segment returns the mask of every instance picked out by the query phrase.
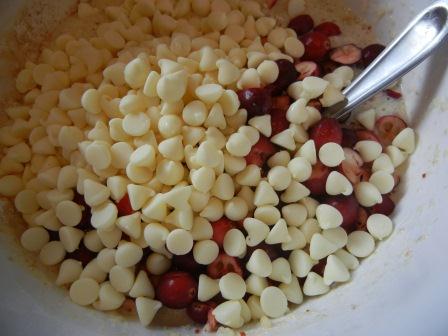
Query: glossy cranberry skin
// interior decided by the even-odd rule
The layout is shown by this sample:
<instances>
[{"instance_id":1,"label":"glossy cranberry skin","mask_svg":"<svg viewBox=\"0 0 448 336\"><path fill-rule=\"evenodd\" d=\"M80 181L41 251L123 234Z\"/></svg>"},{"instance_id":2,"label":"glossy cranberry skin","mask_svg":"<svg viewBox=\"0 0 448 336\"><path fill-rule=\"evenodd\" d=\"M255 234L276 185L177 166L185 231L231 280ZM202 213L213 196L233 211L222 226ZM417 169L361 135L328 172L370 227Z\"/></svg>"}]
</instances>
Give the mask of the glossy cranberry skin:
<instances>
[{"instance_id":1,"label":"glossy cranberry skin","mask_svg":"<svg viewBox=\"0 0 448 336\"><path fill-rule=\"evenodd\" d=\"M134 211L131 206L129 196L127 193L123 198L118 201L117 205L118 215L119 217L124 216L130 215L130 214L134 213Z\"/></svg>"},{"instance_id":2,"label":"glossy cranberry skin","mask_svg":"<svg viewBox=\"0 0 448 336\"><path fill-rule=\"evenodd\" d=\"M207 266L207 275L214 279L219 279L223 276L229 273L236 273L243 277L243 270L238 259L234 257L230 256L223 252L218 255L218 256L212 263Z\"/></svg>"},{"instance_id":3,"label":"glossy cranberry skin","mask_svg":"<svg viewBox=\"0 0 448 336\"><path fill-rule=\"evenodd\" d=\"M300 36L309 32L313 29L314 25L314 21L310 15L300 15L290 20L288 27L294 30L298 36Z\"/></svg>"},{"instance_id":4,"label":"glossy cranberry skin","mask_svg":"<svg viewBox=\"0 0 448 336\"><path fill-rule=\"evenodd\" d=\"M213 301L203 302L195 301L188 306L186 310L187 315L195 322L201 324L206 324L208 320L208 313L216 307L216 303L212 302Z\"/></svg>"},{"instance_id":5,"label":"glossy cranberry skin","mask_svg":"<svg viewBox=\"0 0 448 336\"><path fill-rule=\"evenodd\" d=\"M380 44L373 44L366 47L362 50L362 61L364 66L366 67L370 65L384 50L385 48L386 47Z\"/></svg>"},{"instance_id":6,"label":"glossy cranberry skin","mask_svg":"<svg viewBox=\"0 0 448 336\"><path fill-rule=\"evenodd\" d=\"M219 247L223 247L224 238L228 231L234 228L235 227L234 222L229 219L225 217L223 217L217 221L211 223L213 231L213 233L212 240L213 240L217 243Z\"/></svg>"},{"instance_id":7,"label":"glossy cranberry skin","mask_svg":"<svg viewBox=\"0 0 448 336\"><path fill-rule=\"evenodd\" d=\"M342 128L343 137L341 146L344 147L353 148L356 143L357 143L357 139L355 131L350 128Z\"/></svg>"},{"instance_id":8,"label":"glossy cranberry skin","mask_svg":"<svg viewBox=\"0 0 448 336\"><path fill-rule=\"evenodd\" d=\"M238 91L238 96L240 103L241 108L247 109L248 114L248 118L259 115L263 115L268 113L272 105L272 98L271 100L270 92L263 88L249 88Z\"/></svg>"},{"instance_id":9,"label":"glossy cranberry skin","mask_svg":"<svg viewBox=\"0 0 448 336\"><path fill-rule=\"evenodd\" d=\"M395 208L395 204L392 200L388 195L382 195L382 203L378 204L377 204L371 208L370 209L371 213L376 214L382 214L388 216L392 214Z\"/></svg>"},{"instance_id":10,"label":"glossy cranberry skin","mask_svg":"<svg viewBox=\"0 0 448 336\"><path fill-rule=\"evenodd\" d=\"M305 52L301 60L314 61L321 61L331 48L330 39L324 34L319 32L313 31L303 35L300 39L305 47Z\"/></svg>"},{"instance_id":11,"label":"glossy cranberry skin","mask_svg":"<svg viewBox=\"0 0 448 336\"><path fill-rule=\"evenodd\" d=\"M360 207L356 199L353 195L348 196L329 196L324 198L323 202L332 206L336 208L341 214L343 218L343 222L340 227L344 228L348 233L355 230L358 218L358 215Z\"/></svg>"},{"instance_id":12,"label":"glossy cranberry skin","mask_svg":"<svg viewBox=\"0 0 448 336\"><path fill-rule=\"evenodd\" d=\"M187 272L195 276L203 271L205 267L204 266L197 263L194 259L192 252L189 253L185 255L174 255L172 260L173 264L174 267L178 270L182 271Z\"/></svg>"},{"instance_id":13,"label":"glossy cranberry skin","mask_svg":"<svg viewBox=\"0 0 448 336\"><path fill-rule=\"evenodd\" d=\"M279 74L277 80L273 83L265 87L270 90L272 95L275 96L282 94L289 86L297 80L299 76L299 72L296 70L295 65L291 62L284 59L280 59L276 61L279 70Z\"/></svg>"},{"instance_id":14,"label":"glossy cranberry skin","mask_svg":"<svg viewBox=\"0 0 448 336\"><path fill-rule=\"evenodd\" d=\"M336 24L332 22L323 22L315 27L314 30L324 34L329 37L333 36L337 36L341 34L341 30L339 26Z\"/></svg>"},{"instance_id":15,"label":"glossy cranberry skin","mask_svg":"<svg viewBox=\"0 0 448 336\"><path fill-rule=\"evenodd\" d=\"M312 173L309 179L303 182L304 186L306 186L310 191L311 195L316 196L324 195L326 191L326 181L331 171L328 167L324 165L319 161L312 167Z\"/></svg>"},{"instance_id":16,"label":"glossy cranberry skin","mask_svg":"<svg viewBox=\"0 0 448 336\"><path fill-rule=\"evenodd\" d=\"M337 143L341 145L343 136L342 129L340 125L336 119L330 118L323 118L315 125L314 125L310 131L310 139L314 140L317 151L325 144L331 142Z\"/></svg>"},{"instance_id":17,"label":"glossy cranberry skin","mask_svg":"<svg viewBox=\"0 0 448 336\"><path fill-rule=\"evenodd\" d=\"M167 273L161 277L160 282L156 289L156 296L158 300L162 302L162 304L169 308L176 309L181 309L185 308L195 300L197 296L197 282L191 275L185 272L174 271Z\"/></svg>"}]
</instances>

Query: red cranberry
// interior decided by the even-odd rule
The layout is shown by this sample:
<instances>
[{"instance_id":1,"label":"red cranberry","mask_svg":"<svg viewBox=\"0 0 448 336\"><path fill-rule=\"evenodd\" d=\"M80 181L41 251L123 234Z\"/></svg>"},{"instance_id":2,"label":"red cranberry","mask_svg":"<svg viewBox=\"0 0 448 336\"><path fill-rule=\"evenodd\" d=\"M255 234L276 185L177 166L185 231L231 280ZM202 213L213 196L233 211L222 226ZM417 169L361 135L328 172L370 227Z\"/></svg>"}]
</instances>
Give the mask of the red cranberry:
<instances>
[{"instance_id":1,"label":"red cranberry","mask_svg":"<svg viewBox=\"0 0 448 336\"><path fill-rule=\"evenodd\" d=\"M246 255L244 259L245 262L247 262L251 256L254 251L258 249L261 249L266 252L266 253L273 262L275 260L282 256L283 252L281 248L281 244L277 244L271 245L273 244L267 244L263 242L255 246L249 247L248 245Z\"/></svg>"},{"instance_id":2,"label":"red cranberry","mask_svg":"<svg viewBox=\"0 0 448 336\"><path fill-rule=\"evenodd\" d=\"M238 97L242 108L246 109L248 113L248 118L259 115L263 115L268 113L271 107L272 103L271 97L269 93L266 89L262 88L250 88L238 91Z\"/></svg>"},{"instance_id":3,"label":"red cranberry","mask_svg":"<svg viewBox=\"0 0 448 336\"><path fill-rule=\"evenodd\" d=\"M330 169L319 161L312 167L312 173L309 179L303 183L310 191L311 194L317 196L325 194L326 190L326 181L330 173Z\"/></svg>"},{"instance_id":4,"label":"red cranberry","mask_svg":"<svg viewBox=\"0 0 448 336\"><path fill-rule=\"evenodd\" d=\"M217 331L218 327L218 323L214 315L213 314L213 310L209 310L207 318L207 322L205 328L204 326L204 331L209 332L213 332Z\"/></svg>"},{"instance_id":5,"label":"red cranberry","mask_svg":"<svg viewBox=\"0 0 448 336\"><path fill-rule=\"evenodd\" d=\"M319 32L312 31L304 35L300 38L305 47L305 53L302 58L303 60L314 61L320 61L327 53L331 47L330 41L327 36Z\"/></svg>"},{"instance_id":6,"label":"red cranberry","mask_svg":"<svg viewBox=\"0 0 448 336\"><path fill-rule=\"evenodd\" d=\"M375 141L380 142L380 140L372 131L366 130L357 130L356 132L356 136L359 142L360 141L364 140Z\"/></svg>"},{"instance_id":7,"label":"red cranberry","mask_svg":"<svg viewBox=\"0 0 448 336\"><path fill-rule=\"evenodd\" d=\"M327 74L331 73L341 65L331 60L325 60L319 63L322 70L322 74L323 76Z\"/></svg>"},{"instance_id":8,"label":"red cranberry","mask_svg":"<svg viewBox=\"0 0 448 336\"><path fill-rule=\"evenodd\" d=\"M400 118L396 116L383 116L378 119L375 124L375 133L378 137L383 146L387 146L391 144L393 140L401 131L407 127L407 124Z\"/></svg>"},{"instance_id":9,"label":"red cranberry","mask_svg":"<svg viewBox=\"0 0 448 336\"><path fill-rule=\"evenodd\" d=\"M330 58L331 60L340 64L347 65L352 65L358 63L361 59L361 49L352 44L347 44L349 45L342 46L335 49L330 53Z\"/></svg>"},{"instance_id":10,"label":"red cranberry","mask_svg":"<svg viewBox=\"0 0 448 336\"><path fill-rule=\"evenodd\" d=\"M321 70L317 63L310 61L303 61L305 62L300 62L295 64L295 69L299 72L299 76L298 80L302 80L307 77L314 76L319 78L321 74Z\"/></svg>"},{"instance_id":11,"label":"red cranberry","mask_svg":"<svg viewBox=\"0 0 448 336\"><path fill-rule=\"evenodd\" d=\"M384 50L385 48L386 47L380 44L373 44L366 47L362 50L362 55L363 65L366 67L370 65Z\"/></svg>"},{"instance_id":12,"label":"red cranberry","mask_svg":"<svg viewBox=\"0 0 448 336\"><path fill-rule=\"evenodd\" d=\"M298 36L300 36L309 32L313 29L314 25L314 21L311 16L307 15L300 15L290 20L288 27L294 30Z\"/></svg>"},{"instance_id":13,"label":"red cranberry","mask_svg":"<svg viewBox=\"0 0 448 336\"><path fill-rule=\"evenodd\" d=\"M322 111L322 105L318 99L313 99L309 101L307 105L308 106L312 107L316 109L320 112Z\"/></svg>"},{"instance_id":14,"label":"red cranberry","mask_svg":"<svg viewBox=\"0 0 448 336\"><path fill-rule=\"evenodd\" d=\"M227 232L235 227L234 223L226 217L223 217L217 221L211 223L213 230L213 235L212 239L222 248L225 235L227 234Z\"/></svg>"},{"instance_id":15,"label":"red cranberry","mask_svg":"<svg viewBox=\"0 0 448 336\"><path fill-rule=\"evenodd\" d=\"M243 277L243 271L239 262L235 257L230 256L223 252L218 255L218 256L212 263L208 265L207 269L207 273L210 277L214 279L218 279L225 275L229 273L236 273Z\"/></svg>"},{"instance_id":16,"label":"red cranberry","mask_svg":"<svg viewBox=\"0 0 448 336\"><path fill-rule=\"evenodd\" d=\"M174 255L172 261L175 268L182 271L187 272L193 275L196 275L200 273L204 270L204 266L197 263L194 259L192 252L189 253L185 255Z\"/></svg>"},{"instance_id":17,"label":"red cranberry","mask_svg":"<svg viewBox=\"0 0 448 336\"><path fill-rule=\"evenodd\" d=\"M185 308L195 300L197 295L197 282L191 275L185 272L178 272L176 271L167 273L161 277L160 282L156 289L156 296L162 303L164 305L170 308L177 309L181 309Z\"/></svg>"},{"instance_id":18,"label":"red cranberry","mask_svg":"<svg viewBox=\"0 0 448 336\"><path fill-rule=\"evenodd\" d=\"M267 6L269 9L273 7L277 2L279 0L266 0L267 4Z\"/></svg>"},{"instance_id":19,"label":"red cranberry","mask_svg":"<svg viewBox=\"0 0 448 336\"><path fill-rule=\"evenodd\" d=\"M208 319L208 315L209 311L211 311L216 307L216 303L212 302L213 301L203 302L195 301L188 306L186 310L187 315L195 322L201 324L206 324Z\"/></svg>"},{"instance_id":20,"label":"red cranberry","mask_svg":"<svg viewBox=\"0 0 448 336\"><path fill-rule=\"evenodd\" d=\"M135 212L134 211L131 206L129 196L127 193L123 198L118 201L117 206L118 212L118 216L126 216L131 214Z\"/></svg>"},{"instance_id":21,"label":"red cranberry","mask_svg":"<svg viewBox=\"0 0 448 336\"><path fill-rule=\"evenodd\" d=\"M388 97L395 99L400 99L402 96L403 95L399 92L391 89L386 89L385 92Z\"/></svg>"},{"instance_id":22,"label":"red cranberry","mask_svg":"<svg viewBox=\"0 0 448 336\"><path fill-rule=\"evenodd\" d=\"M271 122L272 136L273 136L289 128L290 123L289 122L286 117L286 111L279 109L273 108L275 109L271 109L270 113L271 117Z\"/></svg>"},{"instance_id":23,"label":"red cranberry","mask_svg":"<svg viewBox=\"0 0 448 336\"><path fill-rule=\"evenodd\" d=\"M284 111L287 111L291 103L291 100L289 96L285 95L283 96L273 97L272 100L272 108L280 109Z\"/></svg>"},{"instance_id":24,"label":"red cranberry","mask_svg":"<svg viewBox=\"0 0 448 336\"><path fill-rule=\"evenodd\" d=\"M356 134L354 130L350 128L342 128L343 137L341 146L343 147L347 147L352 148L357 143L357 139Z\"/></svg>"},{"instance_id":25,"label":"red cranberry","mask_svg":"<svg viewBox=\"0 0 448 336\"><path fill-rule=\"evenodd\" d=\"M73 201L85 209L82 212L82 217L80 223L75 227L85 232L92 230L93 228L91 224L91 216L92 216L90 207L85 201L84 196L76 192L75 193Z\"/></svg>"},{"instance_id":26,"label":"red cranberry","mask_svg":"<svg viewBox=\"0 0 448 336\"><path fill-rule=\"evenodd\" d=\"M84 244L80 244L79 248L73 252L67 254L66 257L68 259L74 259L80 261L84 267L91 261L96 257L96 254L85 247Z\"/></svg>"},{"instance_id":27,"label":"red cranberry","mask_svg":"<svg viewBox=\"0 0 448 336\"><path fill-rule=\"evenodd\" d=\"M352 184L356 184L360 182L364 171L363 163L364 163L360 155L355 151L350 148L344 148L345 159L341 163L338 169Z\"/></svg>"},{"instance_id":28,"label":"red cranberry","mask_svg":"<svg viewBox=\"0 0 448 336\"><path fill-rule=\"evenodd\" d=\"M284 59L280 59L276 61L279 70L279 74L277 80L273 83L265 87L270 90L273 96L279 95L288 88L290 84L294 83L297 79L299 75L293 63Z\"/></svg>"},{"instance_id":29,"label":"red cranberry","mask_svg":"<svg viewBox=\"0 0 448 336\"><path fill-rule=\"evenodd\" d=\"M337 120L332 118L322 118L310 131L310 139L314 140L317 152L324 144L331 142L337 143L341 145L343 136L341 127Z\"/></svg>"},{"instance_id":30,"label":"red cranberry","mask_svg":"<svg viewBox=\"0 0 448 336\"><path fill-rule=\"evenodd\" d=\"M377 214L375 213L382 214L388 216L392 214L395 208L395 204L392 200L388 195L382 195L382 203L378 204L377 204L370 209L372 213Z\"/></svg>"},{"instance_id":31,"label":"red cranberry","mask_svg":"<svg viewBox=\"0 0 448 336\"><path fill-rule=\"evenodd\" d=\"M339 26L336 24L332 22L323 22L315 27L314 30L324 34L329 37L333 36L337 36L341 34L341 30Z\"/></svg>"},{"instance_id":32,"label":"red cranberry","mask_svg":"<svg viewBox=\"0 0 448 336\"><path fill-rule=\"evenodd\" d=\"M326 264L326 258L319 260L318 264L314 265L311 270L311 271L316 273L323 277L324 273L324 272Z\"/></svg>"},{"instance_id":33,"label":"red cranberry","mask_svg":"<svg viewBox=\"0 0 448 336\"><path fill-rule=\"evenodd\" d=\"M250 152L245 158L247 165L254 164L260 167L264 167L263 166L268 159L268 158L276 152L276 148L270 141L266 136L260 135L259 141L252 147Z\"/></svg>"},{"instance_id":34,"label":"red cranberry","mask_svg":"<svg viewBox=\"0 0 448 336\"><path fill-rule=\"evenodd\" d=\"M323 202L332 206L336 208L341 214L343 218L343 222L340 227L344 228L347 232L351 232L356 229L356 225L358 218L358 213L360 208L356 198L352 195L349 196L330 196L325 198Z\"/></svg>"},{"instance_id":35,"label":"red cranberry","mask_svg":"<svg viewBox=\"0 0 448 336\"><path fill-rule=\"evenodd\" d=\"M363 231L367 231L367 220L369 215L365 208L360 207L359 209L357 222L354 230Z\"/></svg>"}]
</instances>

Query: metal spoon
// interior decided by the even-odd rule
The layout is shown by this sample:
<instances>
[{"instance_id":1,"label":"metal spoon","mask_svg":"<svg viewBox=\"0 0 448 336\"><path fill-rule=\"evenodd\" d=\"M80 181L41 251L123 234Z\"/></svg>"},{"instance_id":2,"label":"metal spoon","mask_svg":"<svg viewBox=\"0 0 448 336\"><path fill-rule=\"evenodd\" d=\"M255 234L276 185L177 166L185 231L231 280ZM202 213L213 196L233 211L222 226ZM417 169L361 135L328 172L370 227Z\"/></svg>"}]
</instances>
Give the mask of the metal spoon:
<instances>
[{"instance_id":1,"label":"metal spoon","mask_svg":"<svg viewBox=\"0 0 448 336\"><path fill-rule=\"evenodd\" d=\"M346 98L343 102L337 104L329 108L324 112L327 116L345 120L349 115L352 110L380 91L388 87L395 81L403 76L422 62L439 46L445 41L445 38L448 34L448 0L441 0L432 4L418 15L406 28L354 81L351 85L346 88L343 92Z\"/></svg>"}]
</instances>

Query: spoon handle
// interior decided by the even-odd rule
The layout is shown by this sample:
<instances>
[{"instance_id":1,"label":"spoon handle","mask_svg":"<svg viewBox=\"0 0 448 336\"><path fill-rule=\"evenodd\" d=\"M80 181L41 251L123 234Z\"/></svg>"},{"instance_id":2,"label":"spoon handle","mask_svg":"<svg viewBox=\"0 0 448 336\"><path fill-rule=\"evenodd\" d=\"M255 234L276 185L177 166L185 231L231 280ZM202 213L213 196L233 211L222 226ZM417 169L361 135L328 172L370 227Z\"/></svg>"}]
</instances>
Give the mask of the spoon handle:
<instances>
[{"instance_id":1,"label":"spoon handle","mask_svg":"<svg viewBox=\"0 0 448 336\"><path fill-rule=\"evenodd\" d=\"M327 109L326 115L338 119L343 119L347 117L352 110L378 92L386 88L414 68L428 57L444 40L448 33L448 0L442 0L434 3L427 8L417 16L395 40L372 62L354 82L342 92L346 96L346 100Z\"/></svg>"}]
</instances>

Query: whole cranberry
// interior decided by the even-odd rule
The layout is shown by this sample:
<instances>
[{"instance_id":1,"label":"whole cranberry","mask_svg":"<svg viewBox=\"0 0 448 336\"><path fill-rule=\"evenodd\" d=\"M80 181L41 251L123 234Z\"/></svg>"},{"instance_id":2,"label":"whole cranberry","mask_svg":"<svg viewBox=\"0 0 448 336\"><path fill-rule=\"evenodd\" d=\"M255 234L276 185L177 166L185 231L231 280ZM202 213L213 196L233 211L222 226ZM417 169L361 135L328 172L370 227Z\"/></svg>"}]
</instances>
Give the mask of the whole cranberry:
<instances>
[{"instance_id":1,"label":"whole cranberry","mask_svg":"<svg viewBox=\"0 0 448 336\"><path fill-rule=\"evenodd\" d=\"M294 30L298 36L300 36L311 31L312 30L314 26L314 22L311 16L307 15L300 15L290 20L288 27Z\"/></svg>"},{"instance_id":2,"label":"whole cranberry","mask_svg":"<svg viewBox=\"0 0 448 336\"><path fill-rule=\"evenodd\" d=\"M330 118L322 118L318 123L311 128L310 133L310 139L314 140L317 151L325 144L331 142L336 143L341 145L343 136L342 129L340 125L336 119Z\"/></svg>"},{"instance_id":3,"label":"whole cranberry","mask_svg":"<svg viewBox=\"0 0 448 336\"><path fill-rule=\"evenodd\" d=\"M304 35L300 39L305 47L305 53L302 58L303 60L312 61L319 61L323 59L323 58L328 52L331 48L329 37L324 34L316 31L312 31Z\"/></svg>"},{"instance_id":4,"label":"whole cranberry","mask_svg":"<svg viewBox=\"0 0 448 336\"><path fill-rule=\"evenodd\" d=\"M296 69L294 63L284 59L280 59L276 61L279 70L279 74L276 81L265 88L271 90L272 95L275 96L279 95L288 88L290 84L294 83L299 78L299 73Z\"/></svg>"},{"instance_id":5,"label":"whole cranberry","mask_svg":"<svg viewBox=\"0 0 448 336\"><path fill-rule=\"evenodd\" d=\"M328 204L332 206L338 210L341 214L343 218L343 223L342 221L341 227L345 229L349 233L355 230L358 218L358 215L360 207L356 199L353 195L348 196L332 196L326 197L323 201L323 203Z\"/></svg>"},{"instance_id":6,"label":"whole cranberry","mask_svg":"<svg viewBox=\"0 0 448 336\"><path fill-rule=\"evenodd\" d=\"M195 301L188 306L186 310L187 315L191 318L194 322L202 324L206 324L208 319L208 315L210 311L214 309L216 307L216 303L212 301L204 302Z\"/></svg>"},{"instance_id":7,"label":"whole cranberry","mask_svg":"<svg viewBox=\"0 0 448 336\"><path fill-rule=\"evenodd\" d=\"M160 282L156 289L156 296L166 307L176 309L181 309L185 308L195 300L197 296L197 287L198 285L195 279L189 274L185 272L174 271L165 274L161 277Z\"/></svg>"},{"instance_id":8,"label":"whole cranberry","mask_svg":"<svg viewBox=\"0 0 448 336\"><path fill-rule=\"evenodd\" d=\"M362 50L362 57L363 65L366 67L370 65L384 50L385 48L386 47L380 44L373 44L366 47Z\"/></svg>"},{"instance_id":9,"label":"whole cranberry","mask_svg":"<svg viewBox=\"0 0 448 336\"><path fill-rule=\"evenodd\" d=\"M204 266L197 263L194 259L192 252L189 253L185 255L174 255L172 261L175 268L181 271L184 271L194 275L202 273L205 267Z\"/></svg>"},{"instance_id":10,"label":"whole cranberry","mask_svg":"<svg viewBox=\"0 0 448 336\"><path fill-rule=\"evenodd\" d=\"M395 208L395 204L392 200L388 195L382 195L382 202L373 206L374 207L370 208L371 213L377 214L375 213L382 214L388 216L392 214Z\"/></svg>"},{"instance_id":11,"label":"whole cranberry","mask_svg":"<svg viewBox=\"0 0 448 336\"><path fill-rule=\"evenodd\" d=\"M262 88L249 88L238 91L238 96L240 103L241 107L247 110L248 114L248 118L259 115L263 115L268 113L272 105L272 101L271 97L269 93L266 89Z\"/></svg>"}]
</instances>

